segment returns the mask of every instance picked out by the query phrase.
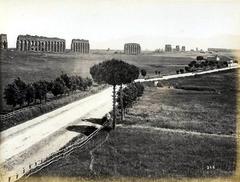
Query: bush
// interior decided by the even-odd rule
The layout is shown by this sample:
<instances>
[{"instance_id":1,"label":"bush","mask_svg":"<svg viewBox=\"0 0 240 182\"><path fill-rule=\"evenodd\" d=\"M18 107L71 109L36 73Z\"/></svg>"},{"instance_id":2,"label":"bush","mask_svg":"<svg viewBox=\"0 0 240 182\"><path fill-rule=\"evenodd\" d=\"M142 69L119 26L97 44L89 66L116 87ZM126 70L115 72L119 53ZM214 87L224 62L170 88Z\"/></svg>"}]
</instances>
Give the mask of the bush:
<instances>
[{"instance_id":1,"label":"bush","mask_svg":"<svg viewBox=\"0 0 240 182\"><path fill-rule=\"evenodd\" d=\"M145 69L141 69L141 71L140 71L142 76L145 77L147 73Z\"/></svg>"},{"instance_id":2,"label":"bush","mask_svg":"<svg viewBox=\"0 0 240 182\"><path fill-rule=\"evenodd\" d=\"M127 107L131 107L134 102L137 98L142 96L144 91L144 86L140 83L132 83L128 85L123 89L123 108L126 109ZM117 100L119 108L120 108L120 92L117 92L118 96Z\"/></svg>"},{"instance_id":3,"label":"bush","mask_svg":"<svg viewBox=\"0 0 240 182\"><path fill-rule=\"evenodd\" d=\"M51 91L54 96L56 96L61 95L65 93L65 89L66 87L64 81L60 79L56 79L53 83L53 86Z\"/></svg>"},{"instance_id":4,"label":"bush","mask_svg":"<svg viewBox=\"0 0 240 182\"><path fill-rule=\"evenodd\" d=\"M26 88L26 94L25 101L26 101L29 106L31 102L32 103L35 97L35 92L34 88L32 84L28 84Z\"/></svg>"},{"instance_id":5,"label":"bush","mask_svg":"<svg viewBox=\"0 0 240 182\"><path fill-rule=\"evenodd\" d=\"M12 105L14 108L16 105L20 105L20 108L24 103L26 95L26 88L27 86L25 82L23 81L18 77L18 78L13 81L13 83L7 85L7 86L4 90L4 98L6 101L8 105Z\"/></svg>"},{"instance_id":6,"label":"bush","mask_svg":"<svg viewBox=\"0 0 240 182\"><path fill-rule=\"evenodd\" d=\"M35 103L37 98L40 102L41 104L41 102L44 98L46 102L47 97L46 97L48 90L46 81L39 80L41 81L38 81L34 83L33 82L34 92L35 96L34 94L35 101Z\"/></svg>"},{"instance_id":7,"label":"bush","mask_svg":"<svg viewBox=\"0 0 240 182\"><path fill-rule=\"evenodd\" d=\"M5 99L7 104L10 105L12 105L14 108L17 104L17 100L19 92L18 88L17 88L16 84L12 83L13 84L8 84L6 88L4 90L4 99Z\"/></svg>"},{"instance_id":8,"label":"bush","mask_svg":"<svg viewBox=\"0 0 240 182\"><path fill-rule=\"evenodd\" d=\"M85 90L93 84L91 79L90 78L86 78L84 79L79 76L69 76L66 74L62 73L60 76L53 81L48 81L42 80L27 84L19 78L15 79L12 83L8 84L4 89L4 99L6 100L6 104L15 107L18 105L22 106L26 101L29 106L34 100L35 104L37 100L42 101L43 99L47 100L47 93L50 92L55 96L61 95L78 89L81 90Z\"/></svg>"},{"instance_id":9,"label":"bush","mask_svg":"<svg viewBox=\"0 0 240 182\"><path fill-rule=\"evenodd\" d=\"M196 59L197 60L199 61L204 59L203 56L197 56Z\"/></svg>"}]
</instances>

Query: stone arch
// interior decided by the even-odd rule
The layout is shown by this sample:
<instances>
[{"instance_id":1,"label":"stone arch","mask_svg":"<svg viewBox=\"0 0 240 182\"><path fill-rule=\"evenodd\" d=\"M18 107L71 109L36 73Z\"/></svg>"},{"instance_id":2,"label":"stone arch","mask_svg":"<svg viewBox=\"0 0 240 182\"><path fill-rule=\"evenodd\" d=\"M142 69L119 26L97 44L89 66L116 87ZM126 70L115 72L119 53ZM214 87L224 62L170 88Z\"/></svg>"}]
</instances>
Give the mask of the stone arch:
<instances>
[{"instance_id":1,"label":"stone arch","mask_svg":"<svg viewBox=\"0 0 240 182\"><path fill-rule=\"evenodd\" d=\"M20 50L20 42L21 41L17 40L17 50Z\"/></svg>"},{"instance_id":2,"label":"stone arch","mask_svg":"<svg viewBox=\"0 0 240 182\"><path fill-rule=\"evenodd\" d=\"M48 41L47 45L48 43L48 49L47 50L49 53L50 49L50 41Z\"/></svg>"},{"instance_id":3,"label":"stone arch","mask_svg":"<svg viewBox=\"0 0 240 182\"><path fill-rule=\"evenodd\" d=\"M54 52L56 52L56 41L54 41Z\"/></svg>"},{"instance_id":4,"label":"stone arch","mask_svg":"<svg viewBox=\"0 0 240 182\"><path fill-rule=\"evenodd\" d=\"M28 40L28 45L27 49L28 51L31 50L31 42L32 41Z\"/></svg>"},{"instance_id":5,"label":"stone arch","mask_svg":"<svg viewBox=\"0 0 240 182\"><path fill-rule=\"evenodd\" d=\"M47 43L48 42L44 41L44 51L47 51Z\"/></svg>"},{"instance_id":6,"label":"stone arch","mask_svg":"<svg viewBox=\"0 0 240 182\"><path fill-rule=\"evenodd\" d=\"M36 40L35 42L35 51L39 51L37 49L37 45L38 45Z\"/></svg>"},{"instance_id":7,"label":"stone arch","mask_svg":"<svg viewBox=\"0 0 240 182\"><path fill-rule=\"evenodd\" d=\"M44 51L45 46L43 41L42 43L41 41L41 51Z\"/></svg>"},{"instance_id":8,"label":"stone arch","mask_svg":"<svg viewBox=\"0 0 240 182\"><path fill-rule=\"evenodd\" d=\"M38 51L42 50L40 49L41 45L40 41L39 40L38 43Z\"/></svg>"},{"instance_id":9,"label":"stone arch","mask_svg":"<svg viewBox=\"0 0 240 182\"><path fill-rule=\"evenodd\" d=\"M57 48L56 52L59 52L59 46L60 48L59 43L60 42L57 42Z\"/></svg>"},{"instance_id":10,"label":"stone arch","mask_svg":"<svg viewBox=\"0 0 240 182\"><path fill-rule=\"evenodd\" d=\"M20 50L23 51L23 47L24 45L23 40L20 40Z\"/></svg>"},{"instance_id":11,"label":"stone arch","mask_svg":"<svg viewBox=\"0 0 240 182\"><path fill-rule=\"evenodd\" d=\"M31 50L34 50L35 44L34 46L34 41L32 39L31 44Z\"/></svg>"},{"instance_id":12,"label":"stone arch","mask_svg":"<svg viewBox=\"0 0 240 182\"><path fill-rule=\"evenodd\" d=\"M7 42L5 41L3 41L3 48L6 49L7 49Z\"/></svg>"}]
</instances>

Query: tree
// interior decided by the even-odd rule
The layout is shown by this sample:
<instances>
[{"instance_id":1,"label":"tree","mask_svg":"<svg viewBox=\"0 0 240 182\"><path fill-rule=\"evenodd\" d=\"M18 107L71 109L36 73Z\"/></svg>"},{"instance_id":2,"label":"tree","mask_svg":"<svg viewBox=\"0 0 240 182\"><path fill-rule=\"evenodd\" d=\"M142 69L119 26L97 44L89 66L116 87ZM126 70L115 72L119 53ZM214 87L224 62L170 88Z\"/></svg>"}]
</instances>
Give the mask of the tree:
<instances>
[{"instance_id":1,"label":"tree","mask_svg":"<svg viewBox=\"0 0 240 182\"><path fill-rule=\"evenodd\" d=\"M180 72L181 74L185 72L184 71L183 69L180 69Z\"/></svg>"},{"instance_id":2,"label":"tree","mask_svg":"<svg viewBox=\"0 0 240 182\"><path fill-rule=\"evenodd\" d=\"M191 71L190 67L186 66L185 69L186 72L190 72Z\"/></svg>"},{"instance_id":3,"label":"tree","mask_svg":"<svg viewBox=\"0 0 240 182\"><path fill-rule=\"evenodd\" d=\"M71 76L70 79L72 85L71 86L70 90L73 92L73 91L77 90L78 86L78 77L76 76Z\"/></svg>"},{"instance_id":4,"label":"tree","mask_svg":"<svg viewBox=\"0 0 240 182\"><path fill-rule=\"evenodd\" d=\"M32 103L34 99L35 94L33 85L32 84L28 84L26 87L26 95L25 100L27 103L29 107L30 103Z\"/></svg>"},{"instance_id":5,"label":"tree","mask_svg":"<svg viewBox=\"0 0 240 182\"><path fill-rule=\"evenodd\" d=\"M12 105L14 108L17 104L18 92L19 94L19 92L17 87L15 83L11 83L13 84L8 84L4 90L4 98L6 101L7 105Z\"/></svg>"},{"instance_id":6,"label":"tree","mask_svg":"<svg viewBox=\"0 0 240 182\"><path fill-rule=\"evenodd\" d=\"M33 84L35 96L34 95L35 101L36 104L36 100L37 98L40 102L41 104L41 102L44 98L46 103L47 98L48 86L46 81L39 80L41 81L38 81L34 83Z\"/></svg>"},{"instance_id":7,"label":"tree","mask_svg":"<svg viewBox=\"0 0 240 182\"><path fill-rule=\"evenodd\" d=\"M190 67L194 67L197 62L196 61L192 61L187 65Z\"/></svg>"},{"instance_id":8,"label":"tree","mask_svg":"<svg viewBox=\"0 0 240 182\"><path fill-rule=\"evenodd\" d=\"M144 90L144 86L140 83L131 83L127 85L123 90L123 104L124 112L127 107L131 107L134 102L137 98L142 96ZM117 100L117 101L119 104L120 107L120 92L118 92L118 96L119 96Z\"/></svg>"},{"instance_id":9,"label":"tree","mask_svg":"<svg viewBox=\"0 0 240 182\"><path fill-rule=\"evenodd\" d=\"M90 73L92 76L93 80L99 83L105 83L109 84L113 86L113 129L115 128L116 116L115 106L116 104L116 86L120 84L120 96L122 99L122 84L125 84L130 83L134 80L138 78L139 74L139 69L135 66L124 62L121 60L113 59L111 60L105 61L96 65L95 65L90 68ZM122 111L121 116L124 115Z\"/></svg>"},{"instance_id":10,"label":"tree","mask_svg":"<svg viewBox=\"0 0 240 182\"><path fill-rule=\"evenodd\" d=\"M23 81L18 77L18 78L13 81L13 83L7 85L7 86L4 90L4 99L5 99L7 104L10 105L12 105L14 108L16 105L20 105L20 107L24 104L26 93L26 83Z\"/></svg>"},{"instance_id":11,"label":"tree","mask_svg":"<svg viewBox=\"0 0 240 182\"><path fill-rule=\"evenodd\" d=\"M87 77L87 78L84 79L84 81L87 87L91 87L93 83L92 80L93 79L91 79Z\"/></svg>"},{"instance_id":12,"label":"tree","mask_svg":"<svg viewBox=\"0 0 240 182\"><path fill-rule=\"evenodd\" d=\"M179 70L176 70L176 74L179 74Z\"/></svg>"},{"instance_id":13,"label":"tree","mask_svg":"<svg viewBox=\"0 0 240 182\"><path fill-rule=\"evenodd\" d=\"M140 71L142 76L145 77L147 73L145 69L141 69L141 71Z\"/></svg>"},{"instance_id":14,"label":"tree","mask_svg":"<svg viewBox=\"0 0 240 182\"><path fill-rule=\"evenodd\" d=\"M49 81L45 81L45 82L47 86L47 90L49 93L52 89L53 85L53 81L47 82Z\"/></svg>"},{"instance_id":15,"label":"tree","mask_svg":"<svg viewBox=\"0 0 240 182\"><path fill-rule=\"evenodd\" d=\"M52 92L54 96L56 96L64 94L65 90L66 85L65 87L64 83L65 82L61 80L61 79L57 79L53 82L53 86L51 92Z\"/></svg>"},{"instance_id":16,"label":"tree","mask_svg":"<svg viewBox=\"0 0 240 182\"><path fill-rule=\"evenodd\" d=\"M203 56L197 56L196 59L198 61L200 61L204 59Z\"/></svg>"},{"instance_id":17,"label":"tree","mask_svg":"<svg viewBox=\"0 0 240 182\"><path fill-rule=\"evenodd\" d=\"M26 83L23 81L18 77L18 78L14 80L14 82L16 85L18 89L17 100L17 104L21 105L20 106L20 107L24 104L26 91Z\"/></svg>"},{"instance_id":18,"label":"tree","mask_svg":"<svg viewBox=\"0 0 240 182\"><path fill-rule=\"evenodd\" d=\"M60 80L61 78L63 80L66 87L70 90L72 86L72 83L70 77L65 73L66 74L62 73L60 76Z\"/></svg>"}]
</instances>

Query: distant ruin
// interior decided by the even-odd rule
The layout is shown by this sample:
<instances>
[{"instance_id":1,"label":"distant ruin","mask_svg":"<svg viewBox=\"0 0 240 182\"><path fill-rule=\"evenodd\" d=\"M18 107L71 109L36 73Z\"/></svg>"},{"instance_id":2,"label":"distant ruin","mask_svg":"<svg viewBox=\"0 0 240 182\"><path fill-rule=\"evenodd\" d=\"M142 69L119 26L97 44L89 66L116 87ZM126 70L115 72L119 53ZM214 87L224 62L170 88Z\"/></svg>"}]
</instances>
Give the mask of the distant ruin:
<instances>
[{"instance_id":1,"label":"distant ruin","mask_svg":"<svg viewBox=\"0 0 240 182\"><path fill-rule=\"evenodd\" d=\"M61 53L65 52L65 41L64 39L56 38L51 38L40 36L23 35L19 35L17 38L16 48L20 51L25 51L44 52L50 52Z\"/></svg>"},{"instance_id":2,"label":"distant ruin","mask_svg":"<svg viewBox=\"0 0 240 182\"><path fill-rule=\"evenodd\" d=\"M71 51L74 52L80 53L83 54L88 54L90 51L90 47L89 40L79 39L72 39L71 47Z\"/></svg>"},{"instance_id":3,"label":"distant ruin","mask_svg":"<svg viewBox=\"0 0 240 182\"><path fill-rule=\"evenodd\" d=\"M136 55L141 53L141 48L140 44L136 43L127 43L125 44L124 45L124 53L130 55Z\"/></svg>"},{"instance_id":4,"label":"distant ruin","mask_svg":"<svg viewBox=\"0 0 240 182\"><path fill-rule=\"evenodd\" d=\"M7 34L0 34L0 49L8 49L8 43L7 38Z\"/></svg>"}]
</instances>

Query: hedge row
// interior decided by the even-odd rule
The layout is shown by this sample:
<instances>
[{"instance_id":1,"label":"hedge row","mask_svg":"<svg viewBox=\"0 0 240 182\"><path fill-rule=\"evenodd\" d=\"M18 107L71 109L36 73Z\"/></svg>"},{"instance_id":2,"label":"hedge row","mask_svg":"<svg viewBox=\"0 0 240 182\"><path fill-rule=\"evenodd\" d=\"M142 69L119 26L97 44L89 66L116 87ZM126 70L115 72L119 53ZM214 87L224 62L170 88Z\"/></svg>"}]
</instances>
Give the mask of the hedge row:
<instances>
[{"instance_id":1,"label":"hedge row","mask_svg":"<svg viewBox=\"0 0 240 182\"><path fill-rule=\"evenodd\" d=\"M43 100L47 100L48 93L52 94L56 97L60 95L67 94L76 90L85 90L92 85L92 80L89 78L85 78L85 79L79 76L69 76L66 74L62 74L54 80L50 81L43 80L35 81L37 82L27 84L22 80L19 77L5 87L4 92L4 100L5 98L7 104L13 106L14 109L18 104L21 108L24 104L30 105L31 103L35 103L36 105L37 101L43 102L41 101Z\"/></svg>"}]
</instances>

